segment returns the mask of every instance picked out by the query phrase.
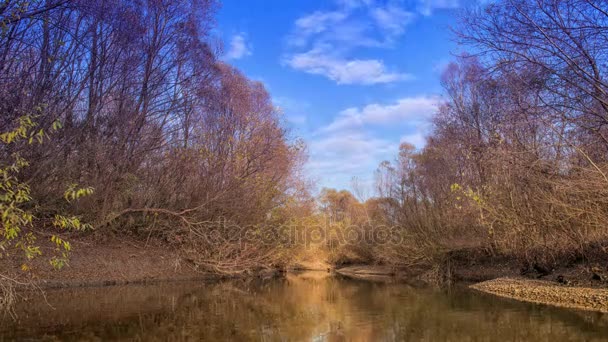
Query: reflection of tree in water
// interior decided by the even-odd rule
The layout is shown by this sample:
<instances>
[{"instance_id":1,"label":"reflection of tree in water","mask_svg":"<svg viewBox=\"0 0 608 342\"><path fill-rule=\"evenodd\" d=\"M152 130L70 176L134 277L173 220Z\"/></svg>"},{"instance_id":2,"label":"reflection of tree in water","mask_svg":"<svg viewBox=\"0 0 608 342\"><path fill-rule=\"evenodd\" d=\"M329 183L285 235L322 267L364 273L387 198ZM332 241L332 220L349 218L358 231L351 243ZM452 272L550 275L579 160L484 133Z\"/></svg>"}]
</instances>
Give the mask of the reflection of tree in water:
<instances>
[{"instance_id":1,"label":"reflection of tree in water","mask_svg":"<svg viewBox=\"0 0 608 342\"><path fill-rule=\"evenodd\" d=\"M184 340L310 340L314 338L331 341L350 340L360 341L375 340L489 340L499 338L503 340L543 340L600 339L602 332L608 336L608 316L524 304L461 290L449 292L411 287L403 284L363 282L333 277L320 272L298 275L288 275L285 279L232 281L209 285L177 284L154 286L129 286L123 287L56 291L50 298L57 311L44 307L29 308L25 306L19 307L20 322L1 322L0 339L46 338L50 339L99 340L117 339L154 341L167 340L177 341Z\"/></svg>"},{"instance_id":2,"label":"reflection of tree in water","mask_svg":"<svg viewBox=\"0 0 608 342\"><path fill-rule=\"evenodd\" d=\"M376 290L371 296L378 297L375 301L387 303L384 309L386 319L382 321L386 323L378 333L386 339L409 340L522 340L541 341L586 340L603 340L602 336L608 336L608 316L557 309L516 302L463 290L455 290L450 293L428 289L419 289L407 292L403 291L401 286L388 285L384 291ZM591 325L583 319L587 317L602 317Z\"/></svg>"}]
</instances>

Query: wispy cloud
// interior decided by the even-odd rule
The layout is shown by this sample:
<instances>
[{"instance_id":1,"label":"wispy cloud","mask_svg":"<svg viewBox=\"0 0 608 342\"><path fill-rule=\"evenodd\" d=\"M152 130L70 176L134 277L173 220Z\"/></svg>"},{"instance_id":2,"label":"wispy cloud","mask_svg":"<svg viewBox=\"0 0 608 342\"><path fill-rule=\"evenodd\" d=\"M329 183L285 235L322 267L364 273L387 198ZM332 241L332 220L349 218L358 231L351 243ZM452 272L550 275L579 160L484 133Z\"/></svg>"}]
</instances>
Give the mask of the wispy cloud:
<instances>
[{"instance_id":1,"label":"wispy cloud","mask_svg":"<svg viewBox=\"0 0 608 342\"><path fill-rule=\"evenodd\" d=\"M376 7L370 9L370 14L380 28L382 28L387 34L389 38L397 37L403 34L407 25L415 18L415 14L409 11L404 10L404 9L394 5L389 5L385 7Z\"/></svg>"},{"instance_id":2,"label":"wispy cloud","mask_svg":"<svg viewBox=\"0 0 608 342\"><path fill-rule=\"evenodd\" d=\"M325 77L339 84L357 84L368 85L398 82L412 79L411 75L386 66L381 58L364 58L356 57L356 53L361 49L380 49L393 47L398 39L406 33L408 25L412 24L418 17L431 15L435 10L459 8L462 0L415 0L411 1L397 0L380 1L376 0L334 0L331 10L318 10L303 16L296 20L292 32L286 40L290 50L282 57L282 63L296 70ZM467 0L474 2L483 0Z\"/></svg>"},{"instance_id":3,"label":"wispy cloud","mask_svg":"<svg viewBox=\"0 0 608 342\"><path fill-rule=\"evenodd\" d=\"M226 59L231 60L235 60L243 58L252 54L252 50L250 45L246 41L244 33L240 33L232 36L230 43L229 48L225 56Z\"/></svg>"},{"instance_id":4,"label":"wispy cloud","mask_svg":"<svg viewBox=\"0 0 608 342\"><path fill-rule=\"evenodd\" d=\"M358 108L354 107L343 110L339 114L330 124L322 128L321 131L326 132L333 132L370 125L380 126L383 125L406 124L416 124L427 121L436 110L438 101L435 97L420 96L418 97L409 97L400 99L392 104L370 104L362 108Z\"/></svg>"},{"instance_id":5,"label":"wispy cloud","mask_svg":"<svg viewBox=\"0 0 608 342\"><path fill-rule=\"evenodd\" d=\"M435 113L439 99L432 96L404 97L389 104L375 103L360 107L347 108L339 112L333 121L318 130L309 144L310 155L309 170L322 178L324 184L331 184L336 181L341 186L349 186L343 182L353 176L357 176L363 179L370 176L381 161L394 158L401 142L410 142L418 148L424 147L426 135L430 128L429 118ZM392 137L386 135L386 129L395 128L406 133L400 137Z\"/></svg>"},{"instance_id":6,"label":"wispy cloud","mask_svg":"<svg viewBox=\"0 0 608 342\"><path fill-rule=\"evenodd\" d=\"M295 21L293 32L288 38L288 44L290 51L283 56L282 63L294 69L317 75L321 75L340 84L358 84L367 85L396 82L412 79L411 75L386 66L384 61L378 58L356 58L356 52L360 49L390 48L399 36L403 35L407 26L415 17L414 13L406 10L397 3L379 4L372 0L337 0L332 11L317 11L301 17Z\"/></svg>"},{"instance_id":7,"label":"wispy cloud","mask_svg":"<svg viewBox=\"0 0 608 342\"><path fill-rule=\"evenodd\" d=\"M291 35L289 43L298 46L303 46L307 45L309 39L313 36L324 32L343 21L348 17L348 13L340 11L331 11L329 12L317 11L313 13L302 17L296 20L295 25L295 33Z\"/></svg>"},{"instance_id":8,"label":"wispy cloud","mask_svg":"<svg viewBox=\"0 0 608 342\"><path fill-rule=\"evenodd\" d=\"M368 176L369 171L374 169L377 165L379 161L386 159L397 151L399 143L374 136L368 132L360 131L352 131L337 135L328 135L310 142L309 146L310 154L310 160L307 166L312 172L323 178L328 178L335 177L338 179L346 180L353 176L361 175ZM328 179L323 179L326 184Z\"/></svg>"},{"instance_id":9,"label":"wispy cloud","mask_svg":"<svg viewBox=\"0 0 608 342\"><path fill-rule=\"evenodd\" d=\"M353 59L349 60L333 54L322 47L318 47L306 52L295 54L283 62L295 69L304 71L311 74L322 75L334 81L338 84L360 84L365 85L387 83L411 79L413 76L405 73L393 72L388 70L383 61L375 59Z\"/></svg>"},{"instance_id":10,"label":"wispy cloud","mask_svg":"<svg viewBox=\"0 0 608 342\"><path fill-rule=\"evenodd\" d=\"M281 57L282 65L303 72L324 77L338 84L376 85L407 81L415 79L414 75L385 59L387 49L397 48L413 24L430 16L439 11L457 8L465 1L484 1L477 0L334 0L325 9L310 12L295 21L291 32L286 39L285 51ZM439 97L422 95L401 98L391 102L377 101L368 105L346 108L336 113L334 118L321 127L312 127L307 136L310 158L307 169L325 185L348 187L352 175L371 182L370 176L381 161L393 159L397 155L400 142L408 142L422 149L431 126L430 119L437 109ZM434 63L430 59L428 67L432 68Z\"/></svg>"}]
</instances>

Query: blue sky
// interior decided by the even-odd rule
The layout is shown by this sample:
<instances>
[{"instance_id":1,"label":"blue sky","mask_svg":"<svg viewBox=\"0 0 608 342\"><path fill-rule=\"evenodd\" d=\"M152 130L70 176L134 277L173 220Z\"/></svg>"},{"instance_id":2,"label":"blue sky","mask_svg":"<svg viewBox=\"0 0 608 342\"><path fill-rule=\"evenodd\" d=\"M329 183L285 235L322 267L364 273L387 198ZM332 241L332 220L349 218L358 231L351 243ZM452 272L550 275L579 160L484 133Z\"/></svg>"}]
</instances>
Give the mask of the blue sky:
<instances>
[{"instance_id":1,"label":"blue sky","mask_svg":"<svg viewBox=\"0 0 608 342\"><path fill-rule=\"evenodd\" d=\"M217 19L219 33L224 41L224 59L242 70L248 77L263 82L271 94L276 105L281 108L294 136L302 137L308 143L309 161L306 168L319 187L350 188L352 176L356 176L372 195L373 172L382 160L391 160L396 156L400 142L407 141L419 148L424 146L424 136L429 128L429 119L435 109L442 90L439 81L441 71L459 50L448 28L455 24L457 11L464 4L464 0L318 0L224 0Z\"/></svg>"}]
</instances>

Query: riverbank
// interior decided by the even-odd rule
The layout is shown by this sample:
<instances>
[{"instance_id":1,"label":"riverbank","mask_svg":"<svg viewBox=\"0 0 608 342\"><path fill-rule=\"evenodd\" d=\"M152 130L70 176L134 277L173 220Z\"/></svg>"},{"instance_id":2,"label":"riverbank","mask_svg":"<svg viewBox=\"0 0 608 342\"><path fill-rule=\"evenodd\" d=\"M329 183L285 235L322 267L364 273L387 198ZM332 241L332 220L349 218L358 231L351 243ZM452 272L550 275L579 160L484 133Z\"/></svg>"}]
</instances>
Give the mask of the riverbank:
<instances>
[{"instance_id":1,"label":"riverbank","mask_svg":"<svg viewBox=\"0 0 608 342\"><path fill-rule=\"evenodd\" d=\"M458 258L453 258L448 270L421 268L396 268L384 265L355 265L334 268L304 252L298 255L287 270L305 270L332 271L342 276L364 280L418 283L433 283L438 275L442 277L448 274L451 281L470 284L473 289L491 294L523 301L579 309L608 312L608 285L601 275L597 279L592 267L580 264L558 269L538 280L539 274L528 274L528 278L522 277L516 263L503 259L488 259L465 262ZM137 284L150 284L166 282L207 281L222 279L228 276L199 269L181 253L180 249L155 240L144 241L124 238L101 241L86 238L73 239L74 251L67 266L60 270L54 270L48 263L48 259L41 257L31 263L31 270L27 272L20 271L21 260L13 259L0 263L0 273L23 283L34 284L42 289ZM277 274L278 270L250 272L247 277L269 277Z\"/></svg>"},{"instance_id":2,"label":"riverbank","mask_svg":"<svg viewBox=\"0 0 608 342\"><path fill-rule=\"evenodd\" d=\"M0 274L9 277L19 283L34 285L42 289L97 286L107 286L133 284L151 284L165 282L204 281L218 280L224 278L235 277L208 271L198 268L193 262L183 255L180 249L154 239L145 241L123 237L119 238L107 238L104 242L92 237L72 239L73 251L70 256L68 264L59 270L53 269L44 255L51 255L52 251L49 246L42 246L43 254L29 263L31 269L26 272L20 270L23 260L19 258L7 259L0 263ZM277 271L257 271L252 275L268 277Z\"/></svg>"},{"instance_id":3,"label":"riverbank","mask_svg":"<svg viewBox=\"0 0 608 342\"><path fill-rule=\"evenodd\" d=\"M503 260L502 262L496 260L493 264L486 262L463 263L457 262L450 264L450 270L406 269L393 268L385 266L360 265L344 267L334 270L339 275L357 279L376 281L394 281L418 284L423 283L437 284L437 278L449 274L451 281L460 284L465 284L474 290L520 301L590 311L608 313L608 284L605 277L605 273L600 267L581 264L572 265L555 269L550 274L526 273L527 277L521 274L522 270L517 268L516 263Z\"/></svg>"}]
</instances>

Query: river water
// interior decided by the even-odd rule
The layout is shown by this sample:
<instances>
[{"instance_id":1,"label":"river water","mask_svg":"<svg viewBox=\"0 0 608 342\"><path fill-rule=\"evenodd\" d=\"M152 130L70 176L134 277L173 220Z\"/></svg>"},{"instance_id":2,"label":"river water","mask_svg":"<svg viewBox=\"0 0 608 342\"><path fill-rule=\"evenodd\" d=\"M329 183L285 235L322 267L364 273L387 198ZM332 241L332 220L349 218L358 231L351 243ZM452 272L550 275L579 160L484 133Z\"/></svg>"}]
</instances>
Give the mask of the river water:
<instances>
[{"instance_id":1,"label":"river water","mask_svg":"<svg viewBox=\"0 0 608 342\"><path fill-rule=\"evenodd\" d=\"M308 272L300 274L288 274L285 278L266 280L240 280L209 284L191 283L169 283L160 285L105 287L46 291L47 305L39 294L32 294L28 301L16 308L17 319L0 319L0 341L48 340L93 341L121 340L126 341L401 341L596 341L608 340L608 315L555 308L518 302L478 293L459 287L448 290L414 287L403 283L362 281L329 275L323 272Z\"/></svg>"}]
</instances>

